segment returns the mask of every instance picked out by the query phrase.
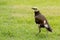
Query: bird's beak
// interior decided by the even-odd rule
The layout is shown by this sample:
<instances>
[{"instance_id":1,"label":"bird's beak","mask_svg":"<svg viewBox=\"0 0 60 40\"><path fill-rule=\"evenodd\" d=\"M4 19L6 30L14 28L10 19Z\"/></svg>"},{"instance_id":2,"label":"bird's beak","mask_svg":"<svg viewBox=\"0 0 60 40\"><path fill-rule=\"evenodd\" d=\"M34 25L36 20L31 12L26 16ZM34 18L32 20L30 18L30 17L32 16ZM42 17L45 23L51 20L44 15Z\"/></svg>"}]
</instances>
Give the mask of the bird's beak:
<instances>
[{"instance_id":1,"label":"bird's beak","mask_svg":"<svg viewBox=\"0 0 60 40\"><path fill-rule=\"evenodd\" d=\"M35 9L33 8L32 8L33 10Z\"/></svg>"},{"instance_id":2,"label":"bird's beak","mask_svg":"<svg viewBox=\"0 0 60 40\"><path fill-rule=\"evenodd\" d=\"M36 10L37 10L37 7L34 7L31 9Z\"/></svg>"}]
</instances>

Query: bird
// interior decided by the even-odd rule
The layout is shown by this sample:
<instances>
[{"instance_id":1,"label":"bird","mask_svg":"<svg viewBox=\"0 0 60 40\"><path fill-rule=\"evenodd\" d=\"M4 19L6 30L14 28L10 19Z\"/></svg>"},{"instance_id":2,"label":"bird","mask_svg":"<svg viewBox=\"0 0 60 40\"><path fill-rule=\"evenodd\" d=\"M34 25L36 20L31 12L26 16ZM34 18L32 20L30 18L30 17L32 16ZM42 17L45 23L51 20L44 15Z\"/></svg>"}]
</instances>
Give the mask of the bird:
<instances>
[{"instance_id":1,"label":"bird","mask_svg":"<svg viewBox=\"0 0 60 40\"><path fill-rule=\"evenodd\" d=\"M34 12L35 23L38 25L39 32L38 33L42 32L41 31L41 28L46 28L48 30L46 31L52 32L52 28L50 26L45 16L41 14L41 13L38 9L37 7L32 7L32 8Z\"/></svg>"}]
</instances>

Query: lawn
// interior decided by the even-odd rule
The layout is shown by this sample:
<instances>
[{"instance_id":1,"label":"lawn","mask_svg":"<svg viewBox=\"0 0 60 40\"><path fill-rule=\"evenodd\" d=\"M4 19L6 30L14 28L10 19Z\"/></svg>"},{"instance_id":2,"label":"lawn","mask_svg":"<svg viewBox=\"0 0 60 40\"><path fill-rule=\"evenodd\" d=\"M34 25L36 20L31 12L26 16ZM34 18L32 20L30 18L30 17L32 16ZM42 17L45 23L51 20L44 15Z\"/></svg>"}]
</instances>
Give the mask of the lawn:
<instances>
[{"instance_id":1,"label":"lawn","mask_svg":"<svg viewBox=\"0 0 60 40\"><path fill-rule=\"evenodd\" d=\"M60 0L0 0L0 40L60 40ZM35 24L34 19L34 14L32 9L31 8L35 6L38 7L38 8L42 14L46 17L49 23L53 30L53 32L52 33L48 32L48 35L46 29L42 28L42 29L41 33L37 36L36 37L36 33L38 33L38 26Z\"/></svg>"}]
</instances>

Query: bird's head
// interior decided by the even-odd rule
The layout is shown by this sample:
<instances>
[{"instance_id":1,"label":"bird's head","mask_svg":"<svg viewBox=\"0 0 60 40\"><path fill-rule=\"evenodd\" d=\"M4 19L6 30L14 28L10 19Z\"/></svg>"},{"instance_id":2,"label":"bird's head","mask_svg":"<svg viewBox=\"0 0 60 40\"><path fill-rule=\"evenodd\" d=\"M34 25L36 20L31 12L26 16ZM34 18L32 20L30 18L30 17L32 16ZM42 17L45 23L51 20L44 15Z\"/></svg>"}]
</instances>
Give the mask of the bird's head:
<instances>
[{"instance_id":1,"label":"bird's head","mask_svg":"<svg viewBox=\"0 0 60 40\"><path fill-rule=\"evenodd\" d=\"M38 8L36 7L32 7L32 8L34 11L38 11Z\"/></svg>"}]
</instances>

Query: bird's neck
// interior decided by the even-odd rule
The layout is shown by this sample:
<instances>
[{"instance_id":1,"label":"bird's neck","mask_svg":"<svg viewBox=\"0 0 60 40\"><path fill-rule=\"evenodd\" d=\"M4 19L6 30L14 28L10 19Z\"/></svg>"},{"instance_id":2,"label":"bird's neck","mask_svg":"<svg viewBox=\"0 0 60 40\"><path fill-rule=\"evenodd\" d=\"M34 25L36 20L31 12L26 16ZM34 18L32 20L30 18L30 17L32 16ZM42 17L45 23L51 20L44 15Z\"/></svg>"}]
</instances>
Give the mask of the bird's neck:
<instances>
[{"instance_id":1,"label":"bird's neck","mask_svg":"<svg viewBox=\"0 0 60 40\"><path fill-rule=\"evenodd\" d=\"M35 16L40 15L38 14L42 14L38 11L33 12L35 13Z\"/></svg>"}]
</instances>

